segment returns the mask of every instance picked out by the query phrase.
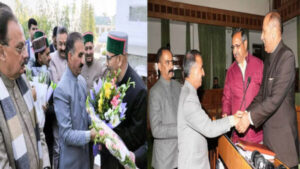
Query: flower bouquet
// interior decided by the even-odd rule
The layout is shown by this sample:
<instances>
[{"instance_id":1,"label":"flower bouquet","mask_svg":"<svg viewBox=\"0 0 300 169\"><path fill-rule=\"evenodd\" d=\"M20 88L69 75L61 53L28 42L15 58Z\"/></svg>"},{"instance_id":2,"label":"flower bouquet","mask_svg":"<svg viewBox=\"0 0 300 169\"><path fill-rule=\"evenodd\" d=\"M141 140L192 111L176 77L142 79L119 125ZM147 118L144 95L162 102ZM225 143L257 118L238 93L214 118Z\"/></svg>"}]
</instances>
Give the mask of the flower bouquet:
<instances>
[{"instance_id":1,"label":"flower bouquet","mask_svg":"<svg viewBox=\"0 0 300 169\"><path fill-rule=\"evenodd\" d=\"M116 72L108 73L106 77L102 81L100 78L98 84L95 83L93 89L91 89L90 94L87 98L86 103L86 108L91 118L93 124L89 127L94 129L98 132L94 140L94 149L97 143L101 143L105 145L112 155L116 157L120 162L123 165L129 168L135 169L136 168L132 154L128 149L121 139L112 129L119 125L125 118L126 107L126 103L122 102L127 90L131 85L135 86L135 83L128 80L127 83L117 87L116 82L118 76L120 72L120 69Z\"/></svg>"},{"instance_id":2,"label":"flower bouquet","mask_svg":"<svg viewBox=\"0 0 300 169\"><path fill-rule=\"evenodd\" d=\"M32 71L33 70L27 69L26 70L26 76L29 81L30 85L35 87L36 93L36 101L34 102L34 106L36 111L38 120L40 127L42 127L43 128L45 124L45 114L43 108L47 103L46 95L47 95L48 88L47 81L47 77L48 77L46 72L40 72L35 76L33 76Z\"/></svg>"}]
</instances>

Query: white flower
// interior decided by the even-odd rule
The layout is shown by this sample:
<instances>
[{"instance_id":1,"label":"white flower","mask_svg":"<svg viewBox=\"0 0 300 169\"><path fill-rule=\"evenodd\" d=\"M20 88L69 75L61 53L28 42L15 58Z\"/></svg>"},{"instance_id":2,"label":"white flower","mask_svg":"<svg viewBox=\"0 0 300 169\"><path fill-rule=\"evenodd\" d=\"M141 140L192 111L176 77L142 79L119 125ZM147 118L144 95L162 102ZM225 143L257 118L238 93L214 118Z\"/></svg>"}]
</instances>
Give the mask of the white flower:
<instances>
[{"instance_id":1,"label":"white flower","mask_svg":"<svg viewBox=\"0 0 300 169\"><path fill-rule=\"evenodd\" d=\"M110 107L109 110L106 112L104 114L105 119L107 119L107 120L112 118L113 111Z\"/></svg>"},{"instance_id":2,"label":"white flower","mask_svg":"<svg viewBox=\"0 0 300 169\"><path fill-rule=\"evenodd\" d=\"M125 161L126 152L122 149L120 149L121 160L122 162Z\"/></svg>"},{"instance_id":3,"label":"white flower","mask_svg":"<svg viewBox=\"0 0 300 169\"><path fill-rule=\"evenodd\" d=\"M121 121L120 120L118 115L114 115L113 117L112 115L110 122L112 125L114 127L120 124Z\"/></svg>"}]
</instances>

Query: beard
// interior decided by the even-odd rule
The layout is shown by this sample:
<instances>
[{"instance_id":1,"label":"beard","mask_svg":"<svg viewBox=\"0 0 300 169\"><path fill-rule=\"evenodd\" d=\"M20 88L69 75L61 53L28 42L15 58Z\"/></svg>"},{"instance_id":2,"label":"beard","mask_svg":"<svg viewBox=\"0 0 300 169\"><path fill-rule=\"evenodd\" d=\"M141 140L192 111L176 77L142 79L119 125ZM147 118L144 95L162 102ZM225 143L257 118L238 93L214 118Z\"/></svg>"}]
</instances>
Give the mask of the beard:
<instances>
[{"instance_id":1,"label":"beard","mask_svg":"<svg viewBox=\"0 0 300 169\"><path fill-rule=\"evenodd\" d=\"M87 65L91 65L93 61L93 54L89 54L91 55L86 55L86 59L85 60Z\"/></svg>"},{"instance_id":2,"label":"beard","mask_svg":"<svg viewBox=\"0 0 300 169\"><path fill-rule=\"evenodd\" d=\"M65 50L59 50L59 54L60 56L65 58L66 56Z\"/></svg>"}]
</instances>

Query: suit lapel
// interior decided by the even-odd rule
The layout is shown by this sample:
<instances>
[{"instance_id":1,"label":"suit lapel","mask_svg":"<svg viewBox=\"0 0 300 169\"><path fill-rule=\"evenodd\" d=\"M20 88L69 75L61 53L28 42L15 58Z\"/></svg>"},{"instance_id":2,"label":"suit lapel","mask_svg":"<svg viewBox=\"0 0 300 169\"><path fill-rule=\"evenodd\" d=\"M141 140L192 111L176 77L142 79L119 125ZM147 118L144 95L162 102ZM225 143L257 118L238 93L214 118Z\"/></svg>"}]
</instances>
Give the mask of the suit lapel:
<instances>
[{"instance_id":1,"label":"suit lapel","mask_svg":"<svg viewBox=\"0 0 300 169\"><path fill-rule=\"evenodd\" d=\"M268 86L269 78L274 78L275 74L275 69L277 66L280 56L280 49L281 49L283 45L282 40L278 45L274 52L270 54L269 54L267 58L264 67L265 65L266 71L266 75L264 81L264 94L263 98L265 98L267 97L269 93L268 92Z\"/></svg>"}]
</instances>

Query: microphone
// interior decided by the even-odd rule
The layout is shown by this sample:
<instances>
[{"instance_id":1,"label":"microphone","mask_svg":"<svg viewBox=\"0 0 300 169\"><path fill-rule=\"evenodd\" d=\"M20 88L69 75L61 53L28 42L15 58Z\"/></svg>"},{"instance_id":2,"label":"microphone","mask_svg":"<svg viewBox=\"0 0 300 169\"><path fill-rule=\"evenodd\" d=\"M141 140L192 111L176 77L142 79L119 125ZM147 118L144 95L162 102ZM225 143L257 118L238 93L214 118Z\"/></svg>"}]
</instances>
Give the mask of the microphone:
<instances>
[{"instance_id":1,"label":"microphone","mask_svg":"<svg viewBox=\"0 0 300 169\"><path fill-rule=\"evenodd\" d=\"M239 111L240 109L241 111L241 108L245 100L245 96L248 88L251 81L251 77L248 77L246 88L244 92L242 101L240 107Z\"/></svg>"}]
</instances>

